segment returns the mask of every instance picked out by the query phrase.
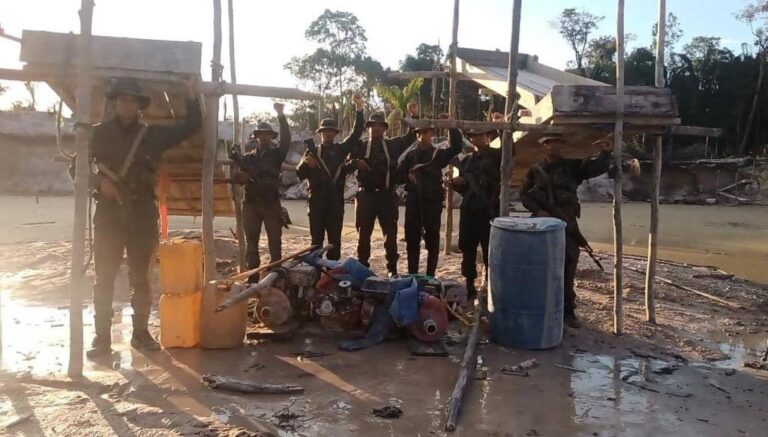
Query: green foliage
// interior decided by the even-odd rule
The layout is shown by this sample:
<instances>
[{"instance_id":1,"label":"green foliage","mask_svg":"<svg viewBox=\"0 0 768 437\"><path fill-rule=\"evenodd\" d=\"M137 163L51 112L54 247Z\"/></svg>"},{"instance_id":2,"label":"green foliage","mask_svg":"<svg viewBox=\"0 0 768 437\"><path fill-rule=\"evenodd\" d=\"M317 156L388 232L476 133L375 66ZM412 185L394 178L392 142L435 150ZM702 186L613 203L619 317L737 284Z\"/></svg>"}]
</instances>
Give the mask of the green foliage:
<instances>
[{"instance_id":1,"label":"green foliage","mask_svg":"<svg viewBox=\"0 0 768 437\"><path fill-rule=\"evenodd\" d=\"M365 29L360 25L357 17L350 12L334 11L327 9L321 15L310 24L305 33L306 38L322 45L328 51L347 60L351 60L364 54L366 50L367 39Z\"/></svg>"},{"instance_id":2,"label":"green foliage","mask_svg":"<svg viewBox=\"0 0 768 437\"><path fill-rule=\"evenodd\" d=\"M675 14L670 12L667 17L665 27L665 39L664 43L665 53L665 63L669 64L672 58L674 48L681 39L684 33L679 22L678 18ZM658 29L658 23L654 23L651 30L652 40L650 48L654 54L656 50Z\"/></svg>"},{"instance_id":3,"label":"green foliage","mask_svg":"<svg viewBox=\"0 0 768 437\"><path fill-rule=\"evenodd\" d=\"M562 11L560 15L550 22L550 26L559 32L564 39L568 42L574 53L575 59L575 66L583 75L587 75L584 66L584 59L592 31L596 29L598 25L604 18L603 16L597 16L585 10L580 11L575 8L567 8Z\"/></svg>"},{"instance_id":4,"label":"green foliage","mask_svg":"<svg viewBox=\"0 0 768 437\"><path fill-rule=\"evenodd\" d=\"M394 109L400 110L402 114L406 112L408 103L417 100L420 87L423 85L424 79L422 78L417 78L410 81L406 86L402 88L396 85L389 86L389 87L382 86L375 88L380 97L390 105Z\"/></svg>"},{"instance_id":5,"label":"green foliage","mask_svg":"<svg viewBox=\"0 0 768 437\"><path fill-rule=\"evenodd\" d=\"M416 49L416 53L406 55L404 59L400 62L400 71L426 71L443 70L443 63L444 53L440 46L421 43ZM420 95L429 97L422 101L423 110L429 113L436 114L436 109L432 107L432 93L436 93L436 106L440 106L440 98L443 88L443 82L439 79L426 79L420 88Z\"/></svg>"},{"instance_id":6,"label":"green foliage","mask_svg":"<svg viewBox=\"0 0 768 437\"><path fill-rule=\"evenodd\" d=\"M287 116L289 122L292 127L300 131L314 131L319 126L318 113L318 109L316 104L312 102L301 101L294 105L294 109L292 113Z\"/></svg>"}]
</instances>

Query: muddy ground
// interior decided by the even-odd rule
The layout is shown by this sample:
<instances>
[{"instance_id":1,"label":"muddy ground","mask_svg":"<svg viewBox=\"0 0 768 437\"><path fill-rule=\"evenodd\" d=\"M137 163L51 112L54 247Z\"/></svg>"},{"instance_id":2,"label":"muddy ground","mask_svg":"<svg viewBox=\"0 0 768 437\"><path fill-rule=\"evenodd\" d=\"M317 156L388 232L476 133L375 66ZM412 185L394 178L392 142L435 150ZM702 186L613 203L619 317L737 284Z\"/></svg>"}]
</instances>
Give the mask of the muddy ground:
<instances>
[{"instance_id":1,"label":"muddy ground","mask_svg":"<svg viewBox=\"0 0 768 437\"><path fill-rule=\"evenodd\" d=\"M118 311L114 331L116 353L105 362L87 363L83 380L65 378L68 352L66 269L70 244L57 241L0 245L3 341L0 377L0 435L39 436L119 435L124 436L314 435L329 436L362 435L444 435L445 407L458 372L466 327L456 324L450 330L449 358L411 357L406 340L393 340L363 352L339 352L335 344L342 337L311 328L285 342L263 342L228 351L174 349L143 355L126 345L130 337L130 309L124 272L117 284ZM660 264L659 275L729 301L728 306L667 285L658 285L658 325L644 323L642 275L625 270L625 333L619 337L612 335L612 274L600 272L587 257L582 257L578 280L578 313L584 322L580 330L567 329L562 346L539 352L502 348L484 341L479 350L489 370L488 379L470 381L457 435L475 436L644 435L765 435L768 417L768 372L741 368L742 360L755 360L768 335L768 289L744 280L699 278L712 270L670 263ZM301 384L306 390L302 396L244 395L209 390L200 383L200 376L208 372L261 382ZM541 363L525 377L505 375L500 368L534 357ZM294 229L283 238L286 253L309 243L304 229ZM458 278L460 254L442 258L438 276ZM370 410L387 404L397 405L405 412L400 419L379 419ZM384 272L383 247L379 238L374 244L373 270ZM220 258L233 257L233 244L222 232ZM86 342L92 333L90 298L84 313ZM301 351L325 352L331 355L307 359L295 357ZM344 253L352 256L355 234L346 235ZM643 268L643 262L628 258L625 266ZM613 262L607 254L600 254L606 267ZM7 427L15 419L21 422Z\"/></svg>"}]
</instances>

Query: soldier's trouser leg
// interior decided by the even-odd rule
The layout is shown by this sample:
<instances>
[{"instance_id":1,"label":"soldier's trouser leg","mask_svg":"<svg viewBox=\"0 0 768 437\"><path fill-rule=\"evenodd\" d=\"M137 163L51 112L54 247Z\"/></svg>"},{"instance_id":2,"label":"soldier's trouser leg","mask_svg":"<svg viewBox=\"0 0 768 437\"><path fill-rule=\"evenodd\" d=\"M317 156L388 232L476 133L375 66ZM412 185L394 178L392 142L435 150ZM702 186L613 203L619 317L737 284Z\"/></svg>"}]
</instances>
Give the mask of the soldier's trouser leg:
<instances>
[{"instance_id":1,"label":"soldier's trouser leg","mask_svg":"<svg viewBox=\"0 0 768 437\"><path fill-rule=\"evenodd\" d=\"M427 267L426 274L434 277L439 259L440 233L442 210L442 200L435 202L429 202L424 205L423 223L425 247L427 251Z\"/></svg>"},{"instance_id":2,"label":"soldier's trouser leg","mask_svg":"<svg viewBox=\"0 0 768 437\"><path fill-rule=\"evenodd\" d=\"M308 203L309 209L308 213L311 242L312 245L322 245L327 230L329 210L328 206L328 199L321 199L313 198Z\"/></svg>"},{"instance_id":3,"label":"soldier's trouser leg","mask_svg":"<svg viewBox=\"0 0 768 437\"><path fill-rule=\"evenodd\" d=\"M344 207L344 201L343 196L338 196L327 210L326 228L328 243L334 245L333 249L327 252L326 258L330 260L339 260L341 255L341 236L343 227Z\"/></svg>"},{"instance_id":4,"label":"soldier's trouser leg","mask_svg":"<svg viewBox=\"0 0 768 437\"><path fill-rule=\"evenodd\" d=\"M564 281L564 312L565 316L575 316L576 296L574 285L580 252L580 248L573 238L566 234Z\"/></svg>"},{"instance_id":5,"label":"soldier's trouser leg","mask_svg":"<svg viewBox=\"0 0 768 437\"><path fill-rule=\"evenodd\" d=\"M410 195L406 201L404 230L405 234L408 268L408 274L418 274L419 270L420 253L423 230L422 215L422 205L415 199L410 198Z\"/></svg>"},{"instance_id":6,"label":"soldier's trouser leg","mask_svg":"<svg viewBox=\"0 0 768 437\"><path fill-rule=\"evenodd\" d=\"M459 226L459 248L462 253L461 273L468 281L474 281L477 276L476 266L477 248L480 242L478 230L474 226L475 224L472 218L472 212L461 211Z\"/></svg>"},{"instance_id":7,"label":"soldier's trouser leg","mask_svg":"<svg viewBox=\"0 0 768 437\"><path fill-rule=\"evenodd\" d=\"M125 235L120 223L96 223L94 227L94 259L96 280L93 288L94 310L95 314L94 319L95 332L98 337L107 341L111 340L111 328L113 313L114 282L123 258Z\"/></svg>"},{"instance_id":8,"label":"soldier's trouser leg","mask_svg":"<svg viewBox=\"0 0 768 437\"><path fill-rule=\"evenodd\" d=\"M282 209L279 202L274 204L264 205L263 214L264 225L267 235L271 262L274 262L282 258Z\"/></svg>"},{"instance_id":9,"label":"soldier's trouser leg","mask_svg":"<svg viewBox=\"0 0 768 437\"><path fill-rule=\"evenodd\" d=\"M263 216L258 205L252 202L243 202L242 208L243 222L247 245L246 256L247 265L248 269L253 269L260 266L259 242L263 220Z\"/></svg>"},{"instance_id":10,"label":"soldier's trouser leg","mask_svg":"<svg viewBox=\"0 0 768 437\"><path fill-rule=\"evenodd\" d=\"M377 214L379 222L384 238L384 245L386 254L387 266L388 272L393 273L397 272L397 262L399 258L397 243L397 229L399 214L399 196L393 191L382 191L377 193L379 207Z\"/></svg>"},{"instance_id":11,"label":"soldier's trouser leg","mask_svg":"<svg viewBox=\"0 0 768 437\"><path fill-rule=\"evenodd\" d=\"M490 231L490 223L491 217L486 214L479 217L479 220L476 225L478 230L479 236L479 242L482 250L482 254L484 267L484 278L487 282L488 276L489 241Z\"/></svg>"},{"instance_id":12,"label":"soldier's trouser leg","mask_svg":"<svg viewBox=\"0 0 768 437\"><path fill-rule=\"evenodd\" d=\"M359 191L356 196L355 219L355 224L358 235L358 244L357 249L358 259L363 265L369 266L370 251L370 242L377 214L375 192Z\"/></svg>"},{"instance_id":13,"label":"soldier's trouser leg","mask_svg":"<svg viewBox=\"0 0 768 437\"><path fill-rule=\"evenodd\" d=\"M133 323L134 333L141 330L146 331L152 303L152 298L150 282L150 274L157 251L159 239L156 221L131 230L126 241L126 248L129 271L129 283L131 290L131 302L133 309Z\"/></svg>"}]
</instances>

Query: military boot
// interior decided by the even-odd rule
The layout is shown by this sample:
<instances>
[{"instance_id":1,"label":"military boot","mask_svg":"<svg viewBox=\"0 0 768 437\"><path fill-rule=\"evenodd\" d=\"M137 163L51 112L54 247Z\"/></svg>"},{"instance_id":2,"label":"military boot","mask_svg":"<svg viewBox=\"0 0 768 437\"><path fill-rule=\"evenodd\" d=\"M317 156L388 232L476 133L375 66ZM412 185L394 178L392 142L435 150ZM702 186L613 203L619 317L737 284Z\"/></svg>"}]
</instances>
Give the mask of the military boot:
<instances>
[{"instance_id":1,"label":"military boot","mask_svg":"<svg viewBox=\"0 0 768 437\"><path fill-rule=\"evenodd\" d=\"M475 286L475 279L473 278L467 278L466 280L467 298L467 303L468 305L472 305L474 301L477 296L477 290Z\"/></svg>"},{"instance_id":2,"label":"military boot","mask_svg":"<svg viewBox=\"0 0 768 437\"><path fill-rule=\"evenodd\" d=\"M133 324L133 332L131 340L131 346L137 350L148 351L157 351L161 348L159 344L151 334L148 329L148 324L149 314L135 314L132 316Z\"/></svg>"},{"instance_id":3,"label":"military boot","mask_svg":"<svg viewBox=\"0 0 768 437\"><path fill-rule=\"evenodd\" d=\"M90 359L94 359L106 356L111 354L111 318L100 315L94 318L95 334L91 344L91 348L86 351L86 356Z\"/></svg>"},{"instance_id":4,"label":"military boot","mask_svg":"<svg viewBox=\"0 0 768 437\"><path fill-rule=\"evenodd\" d=\"M432 251L428 251L427 256L427 266L426 273L428 276L435 277L439 257L439 253L436 249Z\"/></svg>"}]
</instances>

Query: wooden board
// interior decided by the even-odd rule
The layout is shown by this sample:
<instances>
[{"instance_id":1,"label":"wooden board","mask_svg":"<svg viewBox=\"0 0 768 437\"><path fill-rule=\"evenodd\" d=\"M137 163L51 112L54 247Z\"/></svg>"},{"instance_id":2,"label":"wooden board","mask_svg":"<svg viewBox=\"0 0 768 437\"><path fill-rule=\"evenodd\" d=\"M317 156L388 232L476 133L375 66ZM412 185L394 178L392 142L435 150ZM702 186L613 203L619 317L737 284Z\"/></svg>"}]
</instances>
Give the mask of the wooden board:
<instances>
[{"instance_id":1,"label":"wooden board","mask_svg":"<svg viewBox=\"0 0 768 437\"><path fill-rule=\"evenodd\" d=\"M614 87L604 86L574 85L554 85L551 94L552 110L555 115L587 115L591 116L600 115L612 115L616 114L617 98ZM625 113L627 117L637 116L660 117L678 117L677 105L670 89L650 87L628 87L624 100Z\"/></svg>"},{"instance_id":2,"label":"wooden board","mask_svg":"<svg viewBox=\"0 0 768 437\"><path fill-rule=\"evenodd\" d=\"M98 68L102 67L161 72L169 72L199 75L201 65L201 43L189 41L169 41L98 36L92 36L92 55L93 67ZM71 34L23 30L20 61L30 63L56 65L75 65L77 60L76 49L77 35Z\"/></svg>"}]
</instances>

